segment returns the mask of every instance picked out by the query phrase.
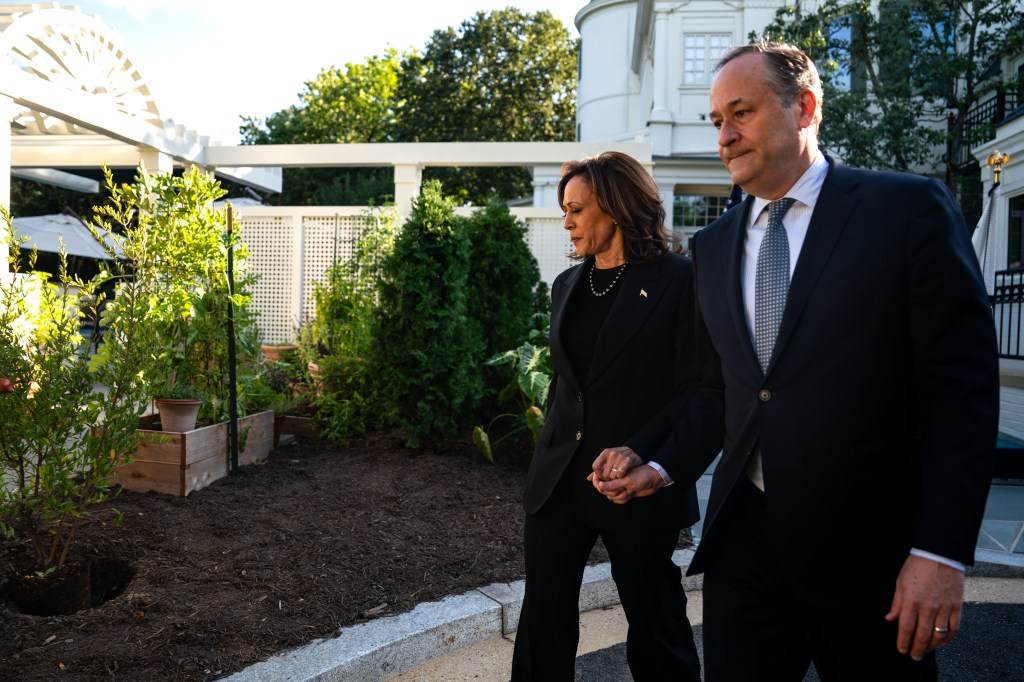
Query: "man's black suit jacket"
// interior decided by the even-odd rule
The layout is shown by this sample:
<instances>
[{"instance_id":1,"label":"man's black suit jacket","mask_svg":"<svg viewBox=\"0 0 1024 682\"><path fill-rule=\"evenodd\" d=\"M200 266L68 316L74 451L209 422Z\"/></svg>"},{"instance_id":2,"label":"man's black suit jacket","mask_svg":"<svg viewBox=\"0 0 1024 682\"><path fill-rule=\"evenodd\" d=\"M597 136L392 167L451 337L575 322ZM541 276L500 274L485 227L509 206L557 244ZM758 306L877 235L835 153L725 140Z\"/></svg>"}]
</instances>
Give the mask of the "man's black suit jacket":
<instances>
[{"instance_id":1,"label":"man's black suit jacket","mask_svg":"<svg viewBox=\"0 0 1024 682\"><path fill-rule=\"evenodd\" d=\"M950 193L941 183L914 175L859 171L829 161L829 166L792 279L782 322L768 370L762 375L745 319L741 291L741 259L751 198L696 235L694 253L698 306L698 339L709 352L711 368L702 389L711 395L724 390L726 433L723 457L715 471L702 540L689 572L701 573L720 536L731 532L722 510L755 447L761 451L768 512L792 586L811 600L826 603L840 597L888 594L911 547L971 564L989 485L998 421L998 371L994 325L967 228ZM702 468L682 455L667 466L681 480L695 480Z\"/></svg>"},{"instance_id":2,"label":"man's black suit jacket","mask_svg":"<svg viewBox=\"0 0 1024 682\"><path fill-rule=\"evenodd\" d=\"M687 527L699 518L693 480L666 488L654 495L617 506L596 492L585 479L595 458L604 448L628 445L646 461L656 460L680 415L687 410L688 395L699 379L700 364L693 347L695 308L691 259L670 253L652 262L630 264L618 285L619 291L598 337L587 377L577 377L562 341L564 323L574 295L586 295L588 262L563 271L552 284L551 351L554 376L550 389L546 422L539 435L524 494L524 508L529 513L537 513L549 499L563 475L569 472L576 513L599 529L648 528L652 530ZM712 456L721 446L713 440L702 445Z\"/></svg>"}]
</instances>

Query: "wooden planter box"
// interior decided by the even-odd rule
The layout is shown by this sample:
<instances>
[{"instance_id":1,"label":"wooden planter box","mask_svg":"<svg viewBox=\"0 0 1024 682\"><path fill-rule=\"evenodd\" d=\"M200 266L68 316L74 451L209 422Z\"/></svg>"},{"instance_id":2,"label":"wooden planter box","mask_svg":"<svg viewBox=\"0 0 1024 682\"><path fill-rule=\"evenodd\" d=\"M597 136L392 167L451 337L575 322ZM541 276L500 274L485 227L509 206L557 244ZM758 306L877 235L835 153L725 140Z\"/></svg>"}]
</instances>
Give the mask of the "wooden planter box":
<instances>
[{"instance_id":1,"label":"wooden planter box","mask_svg":"<svg viewBox=\"0 0 1024 682\"><path fill-rule=\"evenodd\" d=\"M113 482L133 492L155 491L184 497L229 474L228 427L227 422L199 428L185 433L174 433L155 430L156 416L143 417L139 434L140 444L131 463L118 468ZM274 412L266 411L238 419L240 451L238 457L239 465L247 465L266 458L272 448L274 432ZM244 440L245 450L240 449Z\"/></svg>"}]
</instances>

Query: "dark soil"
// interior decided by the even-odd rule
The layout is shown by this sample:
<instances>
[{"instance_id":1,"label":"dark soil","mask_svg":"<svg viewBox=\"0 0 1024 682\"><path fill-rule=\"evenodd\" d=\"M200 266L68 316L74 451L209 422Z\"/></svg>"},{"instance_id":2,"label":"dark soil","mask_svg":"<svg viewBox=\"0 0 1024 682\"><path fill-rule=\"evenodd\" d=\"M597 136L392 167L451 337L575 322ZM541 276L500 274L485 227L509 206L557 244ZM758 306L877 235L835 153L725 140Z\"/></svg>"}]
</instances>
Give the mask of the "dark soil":
<instances>
[{"instance_id":1,"label":"dark soil","mask_svg":"<svg viewBox=\"0 0 1024 682\"><path fill-rule=\"evenodd\" d=\"M119 595L96 607L66 616L43 617L20 614L6 599L6 585L0 577L0 679L27 682L43 680L207 680L235 672L279 652L336 634L339 628L412 609L416 605L493 583L523 579L521 494L530 447L498 447L495 466L490 464L466 441L444 455L403 450L399 434L375 435L349 447L333 446L308 438L273 452L265 464L250 466L184 498L154 493L121 493L111 504L125 515L121 528L92 518L83 528L77 547L102 572L126 561L134 575ZM0 545L0 576L7 575L23 548L11 540ZM606 560L600 546L591 559Z\"/></svg>"}]
</instances>

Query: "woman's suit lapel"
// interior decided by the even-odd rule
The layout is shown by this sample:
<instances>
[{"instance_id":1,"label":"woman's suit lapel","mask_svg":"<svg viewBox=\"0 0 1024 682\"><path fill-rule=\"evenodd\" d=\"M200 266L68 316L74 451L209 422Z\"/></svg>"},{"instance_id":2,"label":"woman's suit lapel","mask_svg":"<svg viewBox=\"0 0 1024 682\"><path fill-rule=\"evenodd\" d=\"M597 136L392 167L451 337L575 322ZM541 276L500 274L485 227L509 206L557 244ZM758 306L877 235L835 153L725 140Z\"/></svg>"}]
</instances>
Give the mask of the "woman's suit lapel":
<instances>
[{"instance_id":1,"label":"woman's suit lapel","mask_svg":"<svg viewBox=\"0 0 1024 682\"><path fill-rule=\"evenodd\" d=\"M569 302L581 280L581 276L585 269L585 265L580 265L573 269L564 280L555 282L553 286L557 288L553 293L550 329L550 348L554 366L559 368L559 379L568 382L575 392L579 393L581 385L579 379L575 376L574 371L563 346L561 333Z\"/></svg>"},{"instance_id":2,"label":"woman's suit lapel","mask_svg":"<svg viewBox=\"0 0 1024 682\"><path fill-rule=\"evenodd\" d=\"M583 265L573 270L562 282L555 285L562 288L553 298L551 325L551 351L557 367L561 367L560 380L566 380L577 392L600 376L623 350L651 313L657 308L668 281L661 273L660 263L656 261L651 263L639 263L628 266L620 282L616 285L621 288L598 337L588 375L583 382L573 374L572 365L565 354L561 335L569 301L575 293L577 287L587 287L586 272L589 265Z\"/></svg>"},{"instance_id":3,"label":"woman's suit lapel","mask_svg":"<svg viewBox=\"0 0 1024 682\"><path fill-rule=\"evenodd\" d=\"M661 261L647 263L635 263L628 266L619 285L619 292L598 337L588 376L584 385L588 385L605 372L656 308L660 302L668 281L661 273Z\"/></svg>"}]
</instances>

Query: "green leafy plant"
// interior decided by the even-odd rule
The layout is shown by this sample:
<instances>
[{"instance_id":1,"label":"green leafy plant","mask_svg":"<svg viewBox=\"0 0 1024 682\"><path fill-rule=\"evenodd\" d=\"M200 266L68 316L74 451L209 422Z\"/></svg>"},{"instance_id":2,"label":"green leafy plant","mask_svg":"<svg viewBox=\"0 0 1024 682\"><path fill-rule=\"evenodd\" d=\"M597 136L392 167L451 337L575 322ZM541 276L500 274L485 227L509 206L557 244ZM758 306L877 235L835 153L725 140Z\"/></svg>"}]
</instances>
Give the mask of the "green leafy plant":
<instances>
[{"instance_id":1,"label":"green leafy plant","mask_svg":"<svg viewBox=\"0 0 1024 682\"><path fill-rule=\"evenodd\" d=\"M494 462L493 447L505 439L529 431L535 444L545 419L549 386L553 372L551 364L549 341L549 320L547 314L537 313L533 317L536 326L530 333L528 339L517 348L499 353L486 360L484 365L503 366L511 370L512 378L502 391L500 398L503 403L513 402L519 406L517 411L500 414L493 418L486 428L478 425L473 430L473 442L489 462ZM509 418L513 423L509 431L492 443L489 433L497 421Z\"/></svg>"},{"instance_id":2,"label":"green leafy plant","mask_svg":"<svg viewBox=\"0 0 1024 682\"><path fill-rule=\"evenodd\" d=\"M221 421L228 416L230 384L228 362L228 306L234 306L238 400L239 414L246 414L248 407L246 390L258 373L259 335L247 290L256 278L246 267L247 251L237 232L227 235L225 211L214 209L211 203L224 194L218 182L194 167L179 177L168 173L151 175L140 168L132 184L115 184L109 171L105 171L109 203L96 209L94 230L111 234L122 260L114 260L113 269L125 262L124 271L117 275L120 282L130 281L144 293L146 305L142 322L153 341L146 361L140 367L152 397L168 397L186 384L206 399L199 418L206 423ZM227 251L233 248L235 279L230 288L227 278ZM115 320L119 309L111 311Z\"/></svg>"},{"instance_id":3,"label":"green leafy plant","mask_svg":"<svg viewBox=\"0 0 1024 682\"><path fill-rule=\"evenodd\" d=\"M346 442L352 437L383 426L387 422L378 380L368 360L374 350L373 321L378 305L378 285L382 264L395 247L397 214L391 209L373 209L366 213L350 259L334 264L314 287L315 315L299 332L299 346L302 356L317 372L307 375L305 384L313 389L311 401L324 436L338 442Z\"/></svg>"},{"instance_id":4,"label":"green leafy plant","mask_svg":"<svg viewBox=\"0 0 1024 682\"><path fill-rule=\"evenodd\" d=\"M53 280L42 274L23 274L35 266L35 252L22 263L13 230L6 241L14 281L0 281L0 371L4 378L0 399L0 529L7 538L23 533L32 548L36 572L45 573L62 568L68 560L80 523L112 495L110 483L116 466L124 463L137 448L136 427L145 406L146 391L138 368L144 364L144 350L152 343L142 322L146 307L140 288L133 282L125 282L115 300L107 300L102 286L112 277L108 271L86 282L69 276L66 259L61 253L59 271ZM106 327L97 354L89 355L99 339L82 337L82 321L101 319Z\"/></svg>"},{"instance_id":5,"label":"green leafy plant","mask_svg":"<svg viewBox=\"0 0 1024 682\"><path fill-rule=\"evenodd\" d=\"M468 323L466 286L469 269L470 244L455 215L453 199L443 196L440 184L432 181L424 184L423 190L397 240L393 251L383 264L380 285L380 303L373 330L374 346L374 368L381 380L391 416L404 430L409 447L443 450L464 426L467 419L465 408L474 405L481 391L481 378L475 367L482 356L482 342Z\"/></svg>"}]
</instances>

